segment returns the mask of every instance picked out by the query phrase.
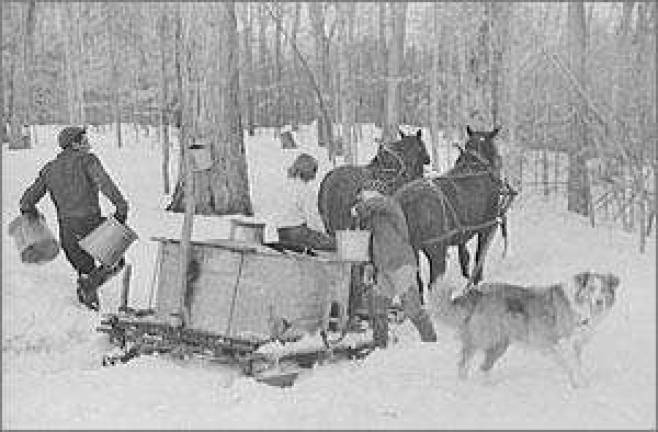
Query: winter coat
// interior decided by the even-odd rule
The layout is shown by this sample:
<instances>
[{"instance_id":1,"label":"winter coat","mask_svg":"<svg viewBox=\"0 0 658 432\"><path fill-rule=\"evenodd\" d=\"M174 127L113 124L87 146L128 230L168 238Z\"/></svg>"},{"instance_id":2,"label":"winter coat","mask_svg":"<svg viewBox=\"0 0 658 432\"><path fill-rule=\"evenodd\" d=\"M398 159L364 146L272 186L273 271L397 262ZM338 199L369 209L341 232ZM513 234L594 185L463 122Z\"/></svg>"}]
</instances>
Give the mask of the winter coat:
<instances>
[{"instance_id":1,"label":"winter coat","mask_svg":"<svg viewBox=\"0 0 658 432\"><path fill-rule=\"evenodd\" d=\"M128 210L128 205L122 194L106 172L97 156L90 152L64 148L55 159L47 163L40 171L37 177L24 193L20 201L20 208L22 212L36 212L35 206L48 191L57 210L58 219L78 218L93 216L100 216L99 190L112 202L116 209L116 213L126 215Z\"/></svg>"},{"instance_id":2,"label":"winter coat","mask_svg":"<svg viewBox=\"0 0 658 432\"><path fill-rule=\"evenodd\" d=\"M417 262L415 254L410 244L408 228L404 214L400 206L393 198L381 195L358 203L354 208L358 214L361 227L368 229L372 232L371 249L373 262L377 271L377 283L382 294L391 297L402 294L408 290L410 285L416 285Z\"/></svg>"}]
</instances>

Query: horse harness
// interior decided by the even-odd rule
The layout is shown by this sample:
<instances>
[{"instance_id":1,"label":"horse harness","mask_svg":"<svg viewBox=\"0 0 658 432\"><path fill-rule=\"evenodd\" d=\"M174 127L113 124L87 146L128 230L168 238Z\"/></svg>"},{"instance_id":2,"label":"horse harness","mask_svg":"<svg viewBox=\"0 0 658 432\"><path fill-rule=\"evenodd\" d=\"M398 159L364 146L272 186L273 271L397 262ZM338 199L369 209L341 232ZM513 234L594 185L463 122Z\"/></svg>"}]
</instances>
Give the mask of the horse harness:
<instances>
[{"instance_id":1,"label":"horse harness","mask_svg":"<svg viewBox=\"0 0 658 432\"><path fill-rule=\"evenodd\" d=\"M445 191L431 179L426 180L430 187L439 197L444 216L448 208L455 222L456 227L440 236L425 240L423 243L427 245L431 245L442 242L456 235L464 235L469 232L477 232L495 225L501 225L501 229L502 235L505 241L505 250L507 246L506 214L514 198L518 193L509 183L507 180L503 180L497 175L492 170L489 162L484 159L478 154L470 150L461 150L470 154L476 158L486 170L483 172L473 172L466 174L462 174L438 177L449 180L456 189L456 185L453 179L489 175L499 187L498 193L499 197L497 205L497 214L495 218L480 224L472 225L465 225L461 222L454 205L450 201L446 195ZM456 193L455 200L460 199Z\"/></svg>"},{"instance_id":2,"label":"horse harness","mask_svg":"<svg viewBox=\"0 0 658 432\"><path fill-rule=\"evenodd\" d=\"M396 159L400 166L400 169L388 168L377 168L381 171L386 172L394 172L397 174L392 179L388 180L380 178L374 178L369 182L370 186L381 192L389 195L393 192L392 187L397 183L400 178L407 170L407 168L404 159L393 150L391 149L389 144L382 144L381 148L392 155Z\"/></svg>"}]
</instances>

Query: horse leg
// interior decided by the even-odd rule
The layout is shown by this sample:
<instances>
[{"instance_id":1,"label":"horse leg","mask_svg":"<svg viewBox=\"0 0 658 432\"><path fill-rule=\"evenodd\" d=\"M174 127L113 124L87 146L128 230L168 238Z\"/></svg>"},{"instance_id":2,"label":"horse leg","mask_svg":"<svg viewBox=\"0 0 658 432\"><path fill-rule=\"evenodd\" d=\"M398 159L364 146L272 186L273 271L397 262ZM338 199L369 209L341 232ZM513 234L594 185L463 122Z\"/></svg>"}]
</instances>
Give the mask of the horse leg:
<instances>
[{"instance_id":1,"label":"horse leg","mask_svg":"<svg viewBox=\"0 0 658 432\"><path fill-rule=\"evenodd\" d=\"M421 273L421 259L422 257L421 252L424 253L424 251L414 248L414 253L416 257L418 265L417 267L416 278L418 290L419 295L421 304L424 304L423 298L424 298L425 285Z\"/></svg>"},{"instance_id":2,"label":"horse leg","mask_svg":"<svg viewBox=\"0 0 658 432\"><path fill-rule=\"evenodd\" d=\"M466 242L458 244L459 261L463 277L464 276L467 280L470 276L469 269L470 260L470 256L469 252L467 248Z\"/></svg>"},{"instance_id":3,"label":"horse leg","mask_svg":"<svg viewBox=\"0 0 658 432\"><path fill-rule=\"evenodd\" d=\"M494 227L478 233L478 242L476 254L475 263L476 267L473 276L473 284L476 285L483 279L484 262L488 249L495 233L496 227Z\"/></svg>"},{"instance_id":4,"label":"horse leg","mask_svg":"<svg viewBox=\"0 0 658 432\"><path fill-rule=\"evenodd\" d=\"M440 246L433 246L424 250L427 256L430 264L430 277L429 286L431 287L439 276L441 276L445 273L446 269L446 251L447 247L444 245Z\"/></svg>"}]
</instances>

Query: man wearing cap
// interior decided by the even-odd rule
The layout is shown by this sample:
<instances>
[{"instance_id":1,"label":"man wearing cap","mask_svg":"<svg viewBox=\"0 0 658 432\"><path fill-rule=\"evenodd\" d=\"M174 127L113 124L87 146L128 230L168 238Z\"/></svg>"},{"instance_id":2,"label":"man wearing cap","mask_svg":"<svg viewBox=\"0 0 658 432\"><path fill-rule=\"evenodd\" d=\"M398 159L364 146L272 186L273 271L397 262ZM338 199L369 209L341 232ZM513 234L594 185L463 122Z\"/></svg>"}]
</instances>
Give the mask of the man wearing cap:
<instances>
[{"instance_id":1,"label":"man wearing cap","mask_svg":"<svg viewBox=\"0 0 658 432\"><path fill-rule=\"evenodd\" d=\"M317 160L312 156L306 153L300 153L287 171L289 189L293 199L286 203L282 203L281 212L281 217L277 231L280 245L295 250L336 250L335 239L320 231L322 223L317 212L317 194L312 183L316 176L318 168Z\"/></svg>"},{"instance_id":2,"label":"man wearing cap","mask_svg":"<svg viewBox=\"0 0 658 432\"><path fill-rule=\"evenodd\" d=\"M357 218L359 227L372 231L371 248L372 261L376 269L375 313L374 320L373 338L376 346L383 348L387 346L388 338L388 323L387 310L394 297L399 297L403 311L417 330L422 342L435 342L437 338L433 324L428 313L421 305L417 277L418 267L415 253L410 243L406 218L400 206L394 198L386 196L375 190L361 190L357 196L358 200L352 209L352 215Z\"/></svg>"},{"instance_id":3,"label":"man wearing cap","mask_svg":"<svg viewBox=\"0 0 658 432\"><path fill-rule=\"evenodd\" d=\"M94 258L81 248L77 243L103 222L99 202L99 191L109 199L115 207L114 217L121 223L125 223L127 217L128 205L122 194L105 170L97 156L89 152L90 145L84 128L72 126L64 128L58 135L58 144L62 149L54 160L47 163L40 171L34 182L29 186L20 199L20 212L29 217L37 217L38 211L36 205L48 191L57 211L60 242L67 259L78 274L78 282L77 294L81 303L93 310L99 310L97 289L112 272L118 271L123 264L121 260L118 268L110 269L95 266Z\"/></svg>"}]
</instances>

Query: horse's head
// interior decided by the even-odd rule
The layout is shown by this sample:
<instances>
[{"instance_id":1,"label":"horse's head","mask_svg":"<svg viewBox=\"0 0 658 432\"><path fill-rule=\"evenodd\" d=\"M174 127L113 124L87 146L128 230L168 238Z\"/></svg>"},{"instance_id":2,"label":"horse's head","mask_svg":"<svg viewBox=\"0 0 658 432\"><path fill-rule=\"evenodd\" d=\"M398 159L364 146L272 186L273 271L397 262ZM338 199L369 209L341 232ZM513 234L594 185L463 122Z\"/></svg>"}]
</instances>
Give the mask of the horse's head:
<instances>
[{"instance_id":1,"label":"horse's head","mask_svg":"<svg viewBox=\"0 0 658 432\"><path fill-rule=\"evenodd\" d=\"M456 161L455 166L484 166L493 170L494 172L498 173L502 166L502 159L493 140L500 130L499 127L494 128L493 131L474 131L467 125L467 130L468 138L463 150Z\"/></svg>"},{"instance_id":2,"label":"horse's head","mask_svg":"<svg viewBox=\"0 0 658 432\"><path fill-rule=\"evenodd\" d=\"M381 172L394 172L395 176L406 182L422 177L423 173L423 166L430 163L430 158L422 138L421 129L415 134L406 135L401 131L399 131L401 140L385 144L380 144L376 155L371 162L370 166Z\"/></svg>"}]
</instances>

